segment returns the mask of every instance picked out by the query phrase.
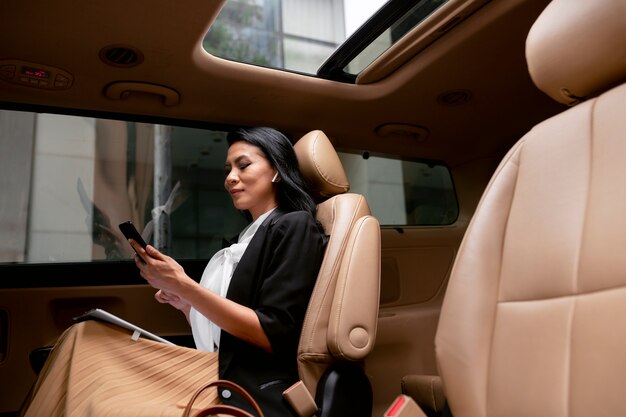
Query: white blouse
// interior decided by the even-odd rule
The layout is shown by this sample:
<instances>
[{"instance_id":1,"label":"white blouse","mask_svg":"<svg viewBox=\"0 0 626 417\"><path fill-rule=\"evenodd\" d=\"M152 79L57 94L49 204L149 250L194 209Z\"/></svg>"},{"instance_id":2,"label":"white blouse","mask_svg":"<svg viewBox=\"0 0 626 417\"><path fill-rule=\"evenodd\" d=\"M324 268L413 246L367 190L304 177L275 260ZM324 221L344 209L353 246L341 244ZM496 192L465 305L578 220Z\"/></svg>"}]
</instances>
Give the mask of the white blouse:
<instances>
[{"instance_id":1,"label":"white blouse","mask_svg":"<svg viewBox=\"0 0 626 417\"><path fill-rule=\"evenodd\" d=\"M239 235L238 242L217 252L211 259L204 270L200 283L200 285L225 298L234 271L249 243L252 239L258 228L274 209L273 209L260 216L256 221L246 227ZM192 307L190 311L189 316L193 336L197 349L211 352L216 351L219 346L221 329Z\"/></svg>"}]
</instances>

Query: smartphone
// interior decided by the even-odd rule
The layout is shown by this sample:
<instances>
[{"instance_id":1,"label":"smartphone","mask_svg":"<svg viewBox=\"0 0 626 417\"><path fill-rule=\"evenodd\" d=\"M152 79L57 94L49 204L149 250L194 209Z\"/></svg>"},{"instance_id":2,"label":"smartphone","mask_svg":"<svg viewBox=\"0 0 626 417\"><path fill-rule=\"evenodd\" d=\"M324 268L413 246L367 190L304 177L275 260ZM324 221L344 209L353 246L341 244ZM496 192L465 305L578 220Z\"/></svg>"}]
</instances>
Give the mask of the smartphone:
<instances>
[{"instance_id":1,"label":"smartphone","mask_svg":"<svg viewBox=\"0 0 626 417\"><path fill-rule=\"evenodd\" d=\"M144 249L146 248L147 244L135 227L131 221L127 221L122 223L118 226L120 230L127 239L132 239L138 243ZM140 257L143 260L137 251L135 251ZM134 251L134 246L133 249Z\"/></svg>"}]
</instances>

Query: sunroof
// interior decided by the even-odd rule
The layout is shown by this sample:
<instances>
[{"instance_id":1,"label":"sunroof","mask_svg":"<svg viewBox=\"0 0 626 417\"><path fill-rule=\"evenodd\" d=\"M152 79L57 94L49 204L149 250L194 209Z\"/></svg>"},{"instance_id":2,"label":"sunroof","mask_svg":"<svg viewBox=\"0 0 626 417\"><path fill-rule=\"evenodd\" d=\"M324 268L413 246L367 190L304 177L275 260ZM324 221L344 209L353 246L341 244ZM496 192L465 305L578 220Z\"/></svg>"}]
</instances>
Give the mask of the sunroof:
<instances>
[{"instance_id":1,"label":"sunroof","mask_svg":"<svg viewBox=\"0 0 626 417\"><path fill-rule=\"evenodd\" d=\"M207 52L222 58L257 65L343 81L353 82L357 74L409 31L440 7L448 0L423 0L417 1L397 0L228 0L203 41L203 46Z\"/></svg>"}]
</instances>

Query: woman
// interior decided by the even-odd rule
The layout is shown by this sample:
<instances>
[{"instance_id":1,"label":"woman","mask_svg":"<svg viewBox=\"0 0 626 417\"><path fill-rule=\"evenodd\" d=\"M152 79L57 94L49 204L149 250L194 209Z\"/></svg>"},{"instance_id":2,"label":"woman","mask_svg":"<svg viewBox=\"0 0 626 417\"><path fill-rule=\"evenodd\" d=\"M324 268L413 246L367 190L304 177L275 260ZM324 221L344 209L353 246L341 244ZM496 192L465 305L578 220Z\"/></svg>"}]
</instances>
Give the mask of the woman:
<instances>
[{"instance_id":1,"label":"woman","mask_svg":"<svg viewBox=\"0 0 626 417\"><path fill-rule=\"evenodd\" d=\"M252 223L240 233L237 243L216 253L207 266L200 283L190 278L176 261L149 245L145 251L134 241L130 241L138 253L134 258L141 275L152 286L158 290L154 297L161 303L168 303L184 313L191 325L194 339L199 350L219 353L191 352L186 348L158 346L159 357L179 359L183 354L207 363L192 372L165 365L162 376L168 380L162 383L151 378L149 385L139 388L146 391L135 413L149 412L153 398L158 397L159 415L180 414L181 398L188 399L192 392L184 392L172 403L172 384L176 387L196 387L208 382L207 378L217 378L216 371L209 371L218 355L219 377L236 382L248 391L268 416L293 416L281 393L298 379L296 353L305 312L323 256L325 237L321 227L314 219L316 206L298 169L298 164L292 145L284 135L271 128L239 129L228 135L225 187L232 197L234 206L245 214ZM125 389L120 389L120 396L131 396L139 375L153 373L158 368L156 359L140 364L133 361L133 367L140 370L116 379L124 381ZM41 379L51 374L53 358L64 354L53 351L35 390L35 394L26 415L39 415L34 409L37 398L46 395ZM248 403L236 393L220 388L221 402L250 410ZM127 339L113 351L127 353L136 348ZM101 403L120 403L119 398L112 394L90 408L102 407ZM62 340L71 339L71 351L76 352L76 336L64 336ZM99 387L92 375L85 371L91 386ZM115 383L108 382L106 393L115 392ZM105 368L111 361L102 355ZM119 404L111 414L119 415ZM143 345L155 343L142 340Z\"/></svg>"}]
</instances>

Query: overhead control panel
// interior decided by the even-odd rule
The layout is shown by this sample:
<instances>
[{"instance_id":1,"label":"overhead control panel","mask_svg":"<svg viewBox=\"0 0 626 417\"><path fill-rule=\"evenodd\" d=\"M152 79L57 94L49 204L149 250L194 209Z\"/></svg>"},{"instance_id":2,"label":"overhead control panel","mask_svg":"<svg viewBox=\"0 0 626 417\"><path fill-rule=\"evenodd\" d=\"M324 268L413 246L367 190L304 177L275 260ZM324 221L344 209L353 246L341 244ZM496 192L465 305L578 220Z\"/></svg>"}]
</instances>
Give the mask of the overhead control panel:
<instances>
[{"instance_id":1,"label":"overhead control panel","mask_svg":"<svg viewBox=\"0 0 626 417\"><path fill-rule=\"evenodd\" d=\"M61 69L45 65L18 60L9 60L5 59L0 61L0 80L7 81L16 84L48 90L64 90L70 88L73 82L73 76L69 73Z\"/></svg>"}]
</instances>

